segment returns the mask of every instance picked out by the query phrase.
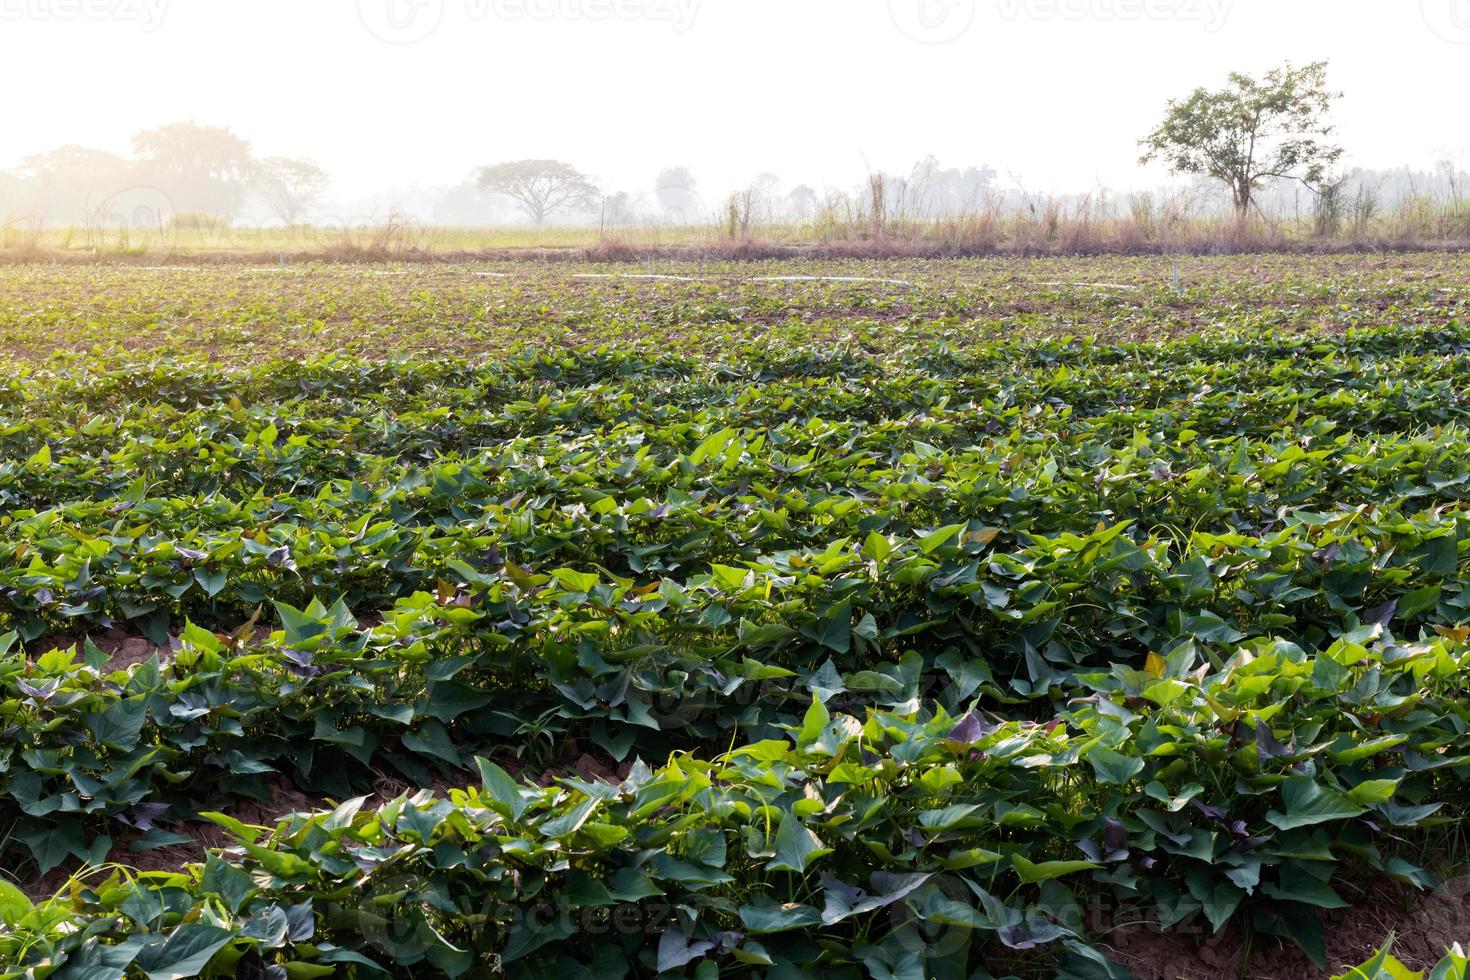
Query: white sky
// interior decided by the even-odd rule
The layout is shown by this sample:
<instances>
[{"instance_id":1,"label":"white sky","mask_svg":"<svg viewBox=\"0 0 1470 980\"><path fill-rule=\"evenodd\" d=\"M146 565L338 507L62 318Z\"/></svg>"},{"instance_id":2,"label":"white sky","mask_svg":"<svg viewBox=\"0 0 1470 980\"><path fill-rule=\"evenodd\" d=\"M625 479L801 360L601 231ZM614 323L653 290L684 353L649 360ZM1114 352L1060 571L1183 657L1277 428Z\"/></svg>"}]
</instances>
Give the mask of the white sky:
<instances>
[{"instance_id":1,"label":"white sky","mask_svg":"<svg viewBox=\"0 0 1470 980\"><path fill-rule=\"evenodd\" d=\"M132 131L184 118L230 126L263 154L311 156L334 174L338 196L460 181L477 164L529 156L565 158L598 177L608 189L647 189L660 166L687 163L710 198L769 170L792 184L851 186L872 168L902 172L927 152L947 166L988 164L1034 191L1076 192L1099 182L1119 190L1161 183L1164 176L1137 168L1137 141L1159 118L1165 98L1220 81L1230 69L1258 72L1285 60L1331 59L1331 82L1346 93L1336 115L1351 163L1364 166L1427 165L1446 154L1461 159L1470 143L1470 0L0 0L0 57L8 82L0 135L0 168L31 152L74 141L126 152Z\"/></svg>"}]
</instances>

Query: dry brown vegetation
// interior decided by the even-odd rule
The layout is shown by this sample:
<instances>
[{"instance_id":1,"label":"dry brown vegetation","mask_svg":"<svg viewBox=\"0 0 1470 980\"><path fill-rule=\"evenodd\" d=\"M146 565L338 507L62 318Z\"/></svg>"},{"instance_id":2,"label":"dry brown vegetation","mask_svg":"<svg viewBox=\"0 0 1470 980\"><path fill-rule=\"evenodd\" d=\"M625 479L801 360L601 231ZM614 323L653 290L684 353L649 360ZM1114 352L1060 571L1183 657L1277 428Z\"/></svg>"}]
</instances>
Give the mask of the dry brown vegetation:
<instances>
[{"instance_id":1,"label":"dry brown vegetation","mask_svg":"<svg viewBox=\"0 0 1470 980\"><path fill-rule=\"evenodd\" d=\"M13 222L0 229L0 263L105 262L248 264L315 261L338 262L509 260L631 263L664 260L743 261L798 258L839 259L1107 256L1457 252L1470 250L1470 209L1450 202L1410 201L1384 213L1358 214L1346 203L1337 212L1295 217L1253 216L1247 220L1201 213L1185 203L1136 194L1123 208L1089 199L1037 198L1018 211L990 204L947 217L915 219L877 207L847 210L827 209L804 223L760 223L736 200L718 225L526 230L442 228L422 225L395 211L378 224L330 229L175 229L168 234L113 242Z\"/></svg>"}]
</instances>

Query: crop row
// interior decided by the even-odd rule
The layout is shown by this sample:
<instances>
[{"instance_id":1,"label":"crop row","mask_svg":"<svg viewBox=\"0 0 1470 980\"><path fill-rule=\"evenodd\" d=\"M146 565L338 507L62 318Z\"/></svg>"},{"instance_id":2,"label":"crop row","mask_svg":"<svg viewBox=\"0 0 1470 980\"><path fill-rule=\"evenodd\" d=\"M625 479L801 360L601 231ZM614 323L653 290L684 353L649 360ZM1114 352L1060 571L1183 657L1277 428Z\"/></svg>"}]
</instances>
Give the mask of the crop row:
<instances>
[{"instance_id":1,"label":"crop row","mask_svg":"<svg viewBox=\"0 0 1470 980\"><path fill-rule=\"evenodd\" d=\"M0 863L23 880L90 867L52 903L0 890L0 977L106 980L135 975L483 974L493 959L528 975L740 974L967 975L985 954L1041 955L1084 975L1121 975L1088 945L1092 930L1127 914L1214 930L1234 921L1324 955L1317 912L1341 906L1373 875L1432 885L1432 841L1463 820L1470 644L1470 493L1470 327L1306 335L1231 332L1144 344L930 339L906 351L748 343L720 359L621 348L510 355L491 363L333 359L242 368L56 365L19 372L0 393L0 629L13 631L0 650ZM228 837L206 860L159 873L108 870L151 852L198 851L203 810ZM230 815L285 788L322 807L263 830ZM123 667L104 646L120 632L159 644L157 655ZM567 765L589 756L605 779Z\"/></svg>"},{"instance_id":2,"label":"crop row","mask_svg":"<svg viewBox=\"0 0 1470 980\"><path fill-rule=\"evenodd\" d=\"M555 967L618 977L639 960L651 973L699 962L816 968L839 975L957 968L986 941L1021 950L1085 933L1079 890L1101 889L1117 913L1137 905L1156 909L1170 927L1196 916L1220 926L1249 895L1257 928L1321 948L1312 909L1340 907L1359 867L1424 885L1431 877L1401 847L1411 828L1464 815L1444 798L1470 760L1464 685L1470 648L1449 638L1405 644L1373 626L1309 658L1292 643L1264 640L1240 648L1217 670L1190 647L1136 669L1120 666L1079 679L1091 695L1070 699L1046 722L1000 721L983 710L847 714L829 707L840 692L817 688L784 730L709 760L679 753L657 770L638 763L620 783L564 778L547 787L522 784L482 757L478 786L461 792L408 794L371 809L360 799L263 830L217 814L233 847L185 871L95 876L66 898L33 908L14 899L0 946L28 968L122 966L134 959L161 973L190 956L264 957L272 965L384 964L384 972L424 962L457 976L492 952L530 977ZM160 698L158 670L145 671L112 709L110 739L144 740L117 715L117 705L172 705L209 718L211 678L240 670L216 639L203 633L171 698ZM344 691L366 686L338 673Z\"/></svg>"}]
</instances>

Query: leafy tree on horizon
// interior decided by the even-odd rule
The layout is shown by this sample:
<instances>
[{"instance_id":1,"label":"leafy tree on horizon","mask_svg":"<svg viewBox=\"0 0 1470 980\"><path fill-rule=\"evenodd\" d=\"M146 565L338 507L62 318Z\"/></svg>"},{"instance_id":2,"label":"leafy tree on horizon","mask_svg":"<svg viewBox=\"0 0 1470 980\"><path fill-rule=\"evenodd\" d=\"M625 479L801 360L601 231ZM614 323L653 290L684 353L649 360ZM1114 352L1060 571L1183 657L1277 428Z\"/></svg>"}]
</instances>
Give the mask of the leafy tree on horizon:
<instances>
[{"instance_id":1,"label":"leafy tree on horizon","mask_svg":"<svg viewBox=\"0 0 1470 980\"><path fill-rule=\"evenodd\" d=\"M476 181L480 191L505 195L513 199L537 226L543 225L548 218L556 214L587 210L596 206L599 199L597 189L590 178L571 165L560 161L528 159L486 166L479 169Z\"/></svg>"},{"instance_id":2,"label":"leafy tree on horizon","mask_svg":"<svg viewBox=\"0 0 1470 980\"><path fill-rule=\"evenodd\" d=\"M1140 142L1145 151L1140 162L1163 161L1173 173L1211 176L1229 186L1236 214L1243 218L1254 202L1257 186L1270 179L1295 179L1315 191L1344 151L1328 141L1334 130L1325 117L1341 94L1327 90L1325 60L1294 69L1290 62L1259 79L1240 73L1231 73L1226 87L1214 91L1201 86L1183 101L1170 100L1163 123Z\"/></svg>"},{"instance_id":3,"label":"leafy tree on horizon","mask_svg":"<svg viewBox=\"0 0 1470 980\"><path fill-rule=\"evenodd\" d=\"M134 183L134 163L109 151L70 144L25 157L9 174L14 182L17 204L34 219L40 222L90 224L99 206Z\"/></svg>"},{"instance_id":4,"label":"leafy tree on horizon","mask_svg":"<svg viewBox=\"0 0 1470 980\"><path fill-rule=\"evenodd\" d=\"M275 215L288 225L296 224L304 213L322 196L331 180L330 175L313 161L286 157L271 157L260 161L256 168L256 184L260 196Z\"/></svg>"},{"instance_id":5,"label":"leafy tree on horizon","mask_svg":"<svg viewBox=\"0 0 1470 980\"><path fill-rule=\"evenodd\" d=\"M214 216L231 217L240 210L255 174L255 166L249 143L225 127L180 122L138 132L131 139L138 161L139 183L157 187L169 196L177 212L198 212Z\"/></svg>"}]
</instances>

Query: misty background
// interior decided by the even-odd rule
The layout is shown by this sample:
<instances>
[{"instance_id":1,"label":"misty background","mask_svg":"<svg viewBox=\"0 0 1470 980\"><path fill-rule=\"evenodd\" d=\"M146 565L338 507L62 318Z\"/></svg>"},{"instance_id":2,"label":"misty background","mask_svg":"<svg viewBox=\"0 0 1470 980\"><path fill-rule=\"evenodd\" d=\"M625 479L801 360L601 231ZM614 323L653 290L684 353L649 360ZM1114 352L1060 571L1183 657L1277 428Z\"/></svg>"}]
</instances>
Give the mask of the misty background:
<instances>
[{"instance_id":1,"label":"misty background","mask_svg":"<svg viewBox=\"0 0 1470 980\"><path fill-rule=\"evenodd\" d=\"M1446 0L849 0L355 0L306 7L273 0L0 0L0 52L16 77L31 80L26 96L9 100L0 134L0 213L7 222L49 226L86 225L109 213L187 215L232 226L367 224L392 214L426 224L472 227L539 224L521 201L486 186L482 168L524 159L564 162L586 179L587 192L541 218L546 224L615 227L719 223L736 201L748 222L800 222L873 204L875 187L892 213L929 218L993 207L1023 211L1059 201L1126 210L1141 194L1205 211L1229 208L1220 188L1139 165L1138 139L1157 123L1167 99L1284 61L1329 60L1331 84L1345 94L1335 111L1344 195L1382 209L1419 196L1459 196L1466 187L1467 118L1459 108L1470 77L1470 2ZM1311 193L1285 183L1264 196L1263 205L1280 213L1311 211Z\"/></svg>"}]
</instances>

